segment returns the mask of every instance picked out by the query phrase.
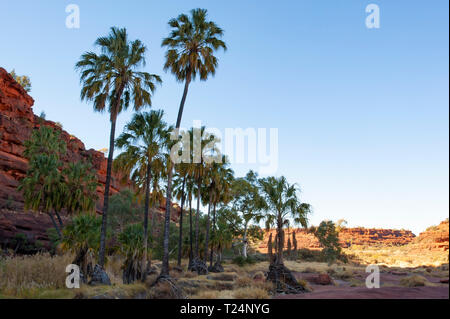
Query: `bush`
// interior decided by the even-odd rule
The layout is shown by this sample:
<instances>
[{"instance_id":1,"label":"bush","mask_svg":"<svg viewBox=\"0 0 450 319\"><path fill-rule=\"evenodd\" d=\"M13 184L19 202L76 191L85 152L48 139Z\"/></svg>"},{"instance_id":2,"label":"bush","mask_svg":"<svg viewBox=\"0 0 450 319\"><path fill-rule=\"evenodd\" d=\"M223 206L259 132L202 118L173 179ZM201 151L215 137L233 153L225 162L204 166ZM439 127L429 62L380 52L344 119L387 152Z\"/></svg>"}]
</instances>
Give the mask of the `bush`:
<instances>
[{"instance_id":1,"label":"bush","mask_svg":"<svg viewBox=\"0 0 450 319\"><path fill-rule=\"evenodd\" d=\"M425 277L418 275L415 275L411 276L404 278L401 279L400 282L401 285L407 287L412 287L425 286L430 283L429 282Z\"/></svg>"},{"instance_id":2,"label":"bush","mask_svg":"<svg viewBox=\"0 0 450 319\"><path fill-rule=\"evenodd\" d=\"M305 261L315 261L319 262L323 261L323 257L320 251L316 250L311 250L306 248L302 248L297 251L298 259Z\"/></svg>"},{"instance_id":3,"label":"bush","mask_svg":"<svg viewBox=\"0 0 450 319\"><path fill-rule=\"evenodd\" d=\"M233 257L232 263L236 264L241 267L247 264L254 264L257 262L253 257L249 256L246 258L242 256L238 256L234 258Z\"/></svg>"},{"instance_id":4,"label":"bush","mask_svg":"<svg viewBox=\"0 0 450 319\"><path fill-rule=\"evenodd\" d=\"M345 262L347 261L345 255L342 254L342 250L339 241L338 233L333 222L331 221L322 221L318 227L313 229L312 231L316 237L323 248L322 253L324 260L330 264L334 263L338 259L339 259Z\"/></svg>"}]
</instances>

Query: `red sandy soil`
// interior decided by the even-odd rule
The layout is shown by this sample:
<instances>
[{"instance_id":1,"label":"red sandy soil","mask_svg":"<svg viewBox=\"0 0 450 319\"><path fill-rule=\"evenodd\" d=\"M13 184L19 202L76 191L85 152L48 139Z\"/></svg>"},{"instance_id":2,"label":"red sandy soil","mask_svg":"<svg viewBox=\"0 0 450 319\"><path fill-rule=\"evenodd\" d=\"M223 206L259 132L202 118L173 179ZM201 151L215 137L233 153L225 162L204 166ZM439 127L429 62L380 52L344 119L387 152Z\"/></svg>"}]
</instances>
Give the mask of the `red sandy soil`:
<instances>
[{"instance_id":1,"label":"red sandy soil","mask_svg":"<svg viewBox=\"0 0 450 319\"><path fill-rule=\"evenodd\" d=\"M444 286L440 287L415 287L411 288L401 287L383 287L370 289L363 287L347 287L325 286L317 286L313 292L301 294L281 295L276 296L275 299L449 299L449 288Z\"/></svg>"},{"instance_id":2,"label":"red sandy soil","mask_svg":"<svg viewBox=\"0 0 450 319\"><path fill-rule=\"evenodd\" d=\"M274 299L449 299L449 288L448 284L440 284L440 279L432 276L423 275L426 279L432 283L439 285L435 287L426 286L420 287L411 287L393 286L400 285L400 280L406 275L395 275L391 273L380 273L380 280L381 287L371 289L364 287L350 287L350 283L342 280L334 280L337 285L319 285L314 283L312 278L318 274L302 273L295 272L296 279L305 279L313 290L311 293L284 295L278 295ZM363 273L359 273L352 278L364 281L367 274Z\"/></svg>"}]
</instances>

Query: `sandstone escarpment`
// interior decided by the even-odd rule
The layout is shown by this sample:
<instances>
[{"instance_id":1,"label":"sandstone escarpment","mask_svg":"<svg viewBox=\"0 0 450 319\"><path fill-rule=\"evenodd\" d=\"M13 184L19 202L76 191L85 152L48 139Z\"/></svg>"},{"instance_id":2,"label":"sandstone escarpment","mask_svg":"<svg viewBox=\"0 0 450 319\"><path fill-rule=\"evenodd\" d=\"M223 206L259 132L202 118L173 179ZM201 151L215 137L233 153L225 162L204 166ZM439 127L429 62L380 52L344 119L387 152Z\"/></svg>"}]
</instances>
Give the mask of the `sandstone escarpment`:
<instances>
[{"instance_id":1,"label":"sandstone escarpment","mask_svg":"<svg viewBox=\"0 0 450 319\"><path fill-rule=\"evenodd\" d=\"M425 231L419 234L419 235L411 244L412 248L417 249L435 251L449 251L449 221L447 220L440 223L439 225L430 227Z\"/></svg>"}]
</instances>

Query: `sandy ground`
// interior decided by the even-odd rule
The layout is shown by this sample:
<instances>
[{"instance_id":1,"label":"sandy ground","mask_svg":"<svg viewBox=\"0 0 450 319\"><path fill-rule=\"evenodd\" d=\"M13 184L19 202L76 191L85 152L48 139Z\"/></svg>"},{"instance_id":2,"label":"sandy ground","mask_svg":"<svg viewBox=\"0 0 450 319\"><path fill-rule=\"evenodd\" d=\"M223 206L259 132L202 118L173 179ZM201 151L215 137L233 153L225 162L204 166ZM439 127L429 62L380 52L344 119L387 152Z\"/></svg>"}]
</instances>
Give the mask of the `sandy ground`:
<instances>
[{"instance_id":1,"label":"sandy ground","mask_svg":"<svg viewBox=\"0 0 450 319\"><path fill-rule=\"evenodd\" d=\"M404 287L400 286L400 280L406 275L399 275L388 273L380 273L380 288L367 288L363 285L356 287L351 287L351 283L347 281L335 279L333 285L321 285L315 284L312 280L314 274L296 272L295 276L299 279L307 280L313 291L308 293L288 295L278 295L274 299L449 299L449 285L440 283L440 279L432 276L425 276L429 282L436 286L408 287ZM354 276L364 282L365 278L365 274L360 273Z\"/></svg>"},{"instance_id":2,"label":"sandy ground","mask_svg":"<svg viewBox=\"0 0 450 319\"><path fill-rule=\"evenodd\" d=\"M370 289L363 287L347 287L326 286L314 287L314 291L310 293L291 295L278 295L273 299L449 299L449 287L415 287L411 288L401 287L381 287L377 289Z\"/></svg>"}]
</instances>

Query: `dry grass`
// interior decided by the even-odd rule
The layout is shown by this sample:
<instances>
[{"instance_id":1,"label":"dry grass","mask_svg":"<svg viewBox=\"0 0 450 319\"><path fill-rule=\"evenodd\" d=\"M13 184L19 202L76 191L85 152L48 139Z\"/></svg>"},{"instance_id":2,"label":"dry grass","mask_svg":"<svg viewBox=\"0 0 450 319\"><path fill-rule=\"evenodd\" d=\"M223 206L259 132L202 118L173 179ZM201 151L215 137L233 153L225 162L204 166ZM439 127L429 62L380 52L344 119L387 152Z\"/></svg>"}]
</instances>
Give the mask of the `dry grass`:
<instances>
[{"instance_id":1,"label":"dry grass","mask_svg":"<svg viewBox=\"0 0 450 319\"><path fill-rule=\"evenodd\" d=\"M104 286L92 287L84 285L79 289L65 289L65 281L67 274L64 269L74 258L69 255L64 255L52 257L46 253L32 256L24 256L4 259L0 260L0 298L118 298L122 299L137 298L164 299L174 298L173 290L169 284L162 282L153 288L151 284L155 281L157 274L148 277L145 283L137 283L130 285L122 285L122 268L123 260L119 257L109 257L106 268L112 282L112 286ZM224 264L225 273L213 273L199 276L196 272L171 270L171 275L179 286L189 298L198 299L265 299L274 294L274 284L265 281L265 273L268 269L269 263L264 261L240 267L229 264ZM348 281L352 287L363 286L364 282L354 276L365 272L365 264L359 265L354 263L329 265L319 262L301 262L290 260L285 260L286 267L295 272L327 273L334 278ZM447 264L436 267L423 265L416 268L388 267L383 263L381 271L407 271L411 276L401 279L401 285L406 287L427 286L437 285L428 281L424 276L448 278L449 269ZM299 280L300 284L308 290L312 290L306 281ZM158 262L154 261L152 265L158 267Z\"/></svg>"},{"instance_id":2,"label":"dry grass","mask_svg":"<svg viewBox=\"0 0 450 319\"><path fill-rule=\"evenodd\" d=\"M269 295L268 291L262 288L249 286L251 287L246 287L240 288L234 291L233 294L234 298L239 299L268 299Z\"/></svg>"},{"instance_id":3,"label":"dry grass","mask_svg":"<svg viewBox=\"0 0 450 319\"><path fill-rule=\"evenodd\" d=\"M400 279L400 284L405 287L411 287L428 286L432 286L432 282L431 284L425 277L418 275L413 275L408 277Z\"/></svg>"},{"instance_id":4,"label":"dry grass","mask_svg":"<svg viewBox=\"0 0 450 319\"><path fill-rule=\"evenodd\" d=\"M176 297L173 290L171 286L168 282L163 281L152 287L147 291L147 296L145 296L149 299L175 299Z\"/></svg>"},{"instance_id":5,"label":"dry grass","mask_svg":"<svg viewBox=\"0 0 450 319\"><path fill-rule=\"evenodd\" d=\"M21 256L0 260L0 290L1 294L26 298L30 296L35 292L45 289L58 289L65 288L65 282L67 274L65 271L67 265L71 264L73 257L70 255L57 256L51 257L48 253L31 256Z\"/></svg>"},{"instance_id":6,"label":"dry grass","mask_svg":"<svg viewBox=\"0 0 450 319\"><path fill-rule=\"evenodd\" d=\"M412 268L424 266L431 266L436 267L449 262L449 256L447 251L439 251L417 250L407 245L403 246L370 246L352 245L352 246L343 250L350 259L356 260L364 264L377 264L392 267Z\"/></svg>"},{"instance_id":7,"label":"dry grass","mask_svg":"<svg viewBox=\"0 0 450 319\"><path fill-rule=\"evenodd\" d=\"M220 291L215 290L211 290L207 291L203 290L204 291L201 291L195 295L192 296L191 299L219 299Z\"/></svg>"},{"instance_id":8,"label":"dry grass","mask_svg":"<svg viewBox=\"0 0 450 319\"><path fill-rule=\"evenodd\" d=\"M222 281L235 281L238 276L235 272L229 272L231 273L225 272L221 273L212 273L207 276L207 279Z\"/></svg>"}]
</instances>

